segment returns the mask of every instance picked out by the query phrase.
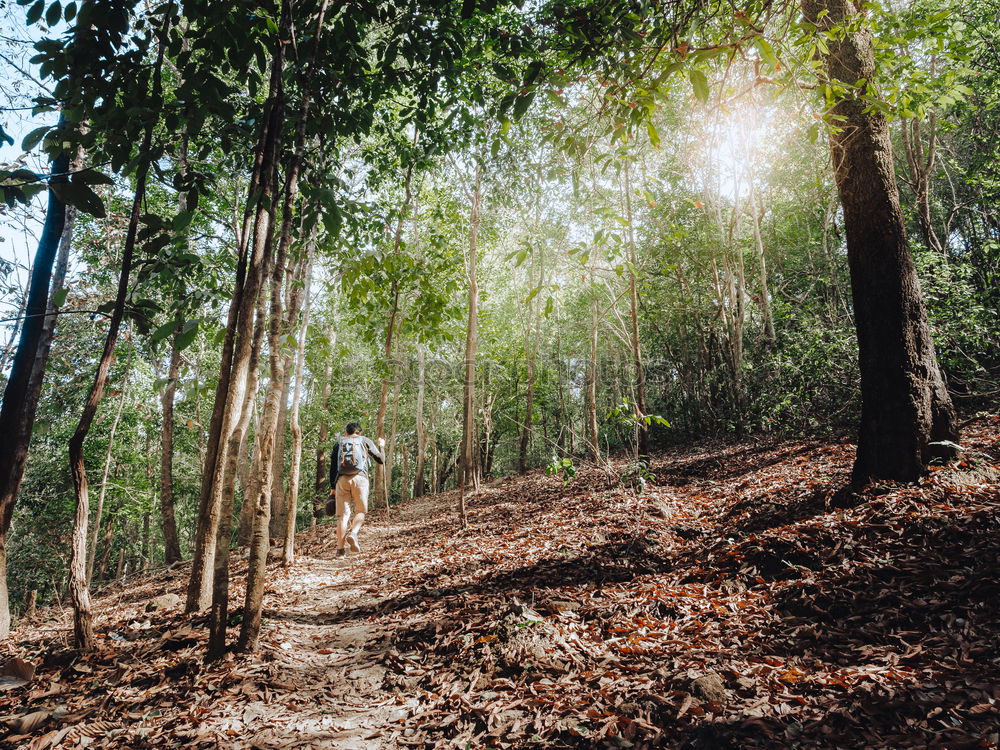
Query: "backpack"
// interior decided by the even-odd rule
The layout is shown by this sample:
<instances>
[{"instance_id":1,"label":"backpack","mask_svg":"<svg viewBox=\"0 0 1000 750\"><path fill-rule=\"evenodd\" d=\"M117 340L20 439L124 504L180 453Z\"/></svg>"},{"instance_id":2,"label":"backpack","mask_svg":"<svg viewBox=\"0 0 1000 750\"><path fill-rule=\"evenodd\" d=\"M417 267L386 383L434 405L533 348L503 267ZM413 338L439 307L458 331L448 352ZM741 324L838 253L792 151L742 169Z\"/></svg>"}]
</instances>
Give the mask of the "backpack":
<instances>
[{"instance_id":1,"label":"backpack","mask_svg":"<svg viewBox=\"0 0 1000 750\"><path fill-rule=\"evenodd\" d=\"M361 473L368 469L368 453L362 436L341 437L340 444L338 474L351 475Z\"/></svg>"}]
</instances>

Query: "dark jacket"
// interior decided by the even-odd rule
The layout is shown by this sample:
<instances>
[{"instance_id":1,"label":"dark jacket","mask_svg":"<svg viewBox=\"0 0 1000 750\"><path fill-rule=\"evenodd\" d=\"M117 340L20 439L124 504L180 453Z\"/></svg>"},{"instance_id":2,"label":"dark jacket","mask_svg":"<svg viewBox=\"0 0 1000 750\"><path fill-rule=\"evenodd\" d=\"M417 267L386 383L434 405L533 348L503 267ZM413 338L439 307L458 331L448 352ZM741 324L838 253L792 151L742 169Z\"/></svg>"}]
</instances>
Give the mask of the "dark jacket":
<instances>
[{"instance_id":1,"label":"dark jacket","mask_svg":"<svg viewBox=\"0 0 1000 750\"><path fill-rule=\"evenodd\" d=\"M330 465L330 485L331 489L335 488L339 473L340 457L340 448L341 440L349 436L343 435L337 439L332 451ZM366 449L369 457L379 464L384 464L384 456L372 440L367 437L362 436L362 443ZM368 473L367 468L364 471L358 472L367 476ZM353 435L349 437L357 437Z\"/></svg>"}]
</instances>

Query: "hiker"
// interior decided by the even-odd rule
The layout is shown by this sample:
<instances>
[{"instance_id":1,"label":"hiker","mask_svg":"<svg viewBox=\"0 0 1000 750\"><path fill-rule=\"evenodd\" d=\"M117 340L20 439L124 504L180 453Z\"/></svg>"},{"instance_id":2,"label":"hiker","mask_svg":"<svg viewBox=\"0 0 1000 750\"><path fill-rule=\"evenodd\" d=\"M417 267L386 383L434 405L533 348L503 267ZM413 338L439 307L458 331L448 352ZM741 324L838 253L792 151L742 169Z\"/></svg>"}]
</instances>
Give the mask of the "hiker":
<instances>
[{"instance_id":1,"label":"hiker","mask_svg":"<svg viewBox=\"0 0 1000 750\"><path fill-rule=\"evenodd\" d=\"M367 510L369 489L369 469L372 458L379 464L384 464L384 457L380 449L384 447L384 438L378 438L378 446L362 434L361 426L356 421L346 424L345 435L340 436L333 449L330 465L330 493L335 499L336 514L339 520L337 531L337 558L345 556L345 540L355 554L361 550L358 540L358 533L363 524ZM348 532L351 509L353 509L353 521Z\"/></svg>"}]
</instances>

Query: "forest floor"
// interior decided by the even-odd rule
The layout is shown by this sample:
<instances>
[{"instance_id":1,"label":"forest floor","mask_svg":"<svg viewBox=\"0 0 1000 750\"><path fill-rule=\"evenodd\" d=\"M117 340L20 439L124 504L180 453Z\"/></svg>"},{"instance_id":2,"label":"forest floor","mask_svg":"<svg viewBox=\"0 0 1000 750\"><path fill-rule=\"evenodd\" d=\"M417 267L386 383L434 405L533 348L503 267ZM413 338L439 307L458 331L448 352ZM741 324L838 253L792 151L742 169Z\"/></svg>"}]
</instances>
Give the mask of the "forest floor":
<instances>
[{"instance_id":1,"label":"forest floor","mask_svg":"<svg viewBox=\"0 0 1000 750\"><path fill-rule=\"evenodd\" d=\"M707 748L997 748L1000 729L1000 417L981 417L965 426L966 461L936 470L918 485L879 484L857 495L845 491L853 446L802 441L721 443L664 452L653 463L656 480L640 497L598 469L582 469L569 486L541 473L495 481L468 499L470 527L458 528L453 491L406 503L387 519L377 510L362 534L363 554L334 560L333 528L326 524L298 535L299 558L292 570L272 569L260 654L204 666L205 616L186 617L175 607L148 613L150 598L184 591L185 567L103 591L95 602L101 647L85 657L68 648L68 615L49 611L0 648L0 664L17 657L38 668L26 686L0 676L0 745L38 750L56 747L351 748L454 747ZM243 600L238 578L233 602Z\"/></svg>"}]
</instances>

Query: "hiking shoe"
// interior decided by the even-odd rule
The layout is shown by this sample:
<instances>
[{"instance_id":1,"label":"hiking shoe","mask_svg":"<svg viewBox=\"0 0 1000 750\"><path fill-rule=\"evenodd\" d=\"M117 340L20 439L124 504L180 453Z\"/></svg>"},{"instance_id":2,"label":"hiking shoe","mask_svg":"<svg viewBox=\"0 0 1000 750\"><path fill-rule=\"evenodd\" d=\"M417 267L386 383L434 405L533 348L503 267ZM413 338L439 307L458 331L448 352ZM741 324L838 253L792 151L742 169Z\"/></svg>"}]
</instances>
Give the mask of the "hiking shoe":
<instances>
[{"instance_id":1,"label":"hiking shoe","mask_svg":"<svg viewBox=\"0 0 1000 750\"><path fill-rule=\"evenodd\" d=\"M348 535L346 538L346 542L353 552L357 553L362 552L356 536L352 535Z\"/></svg>"},{"instance_id":2,"label":"hiking shoe","mask_svg":"<svg viewBox=\"0 0 1000 750\"><path fill-rule=\"evenodd\" d=\"M346 556L346 552L344 548L338 548L335 555L336 558L343 558Z\"/></svg>"}]
</instances>

